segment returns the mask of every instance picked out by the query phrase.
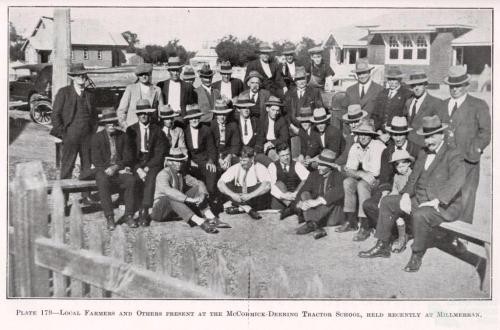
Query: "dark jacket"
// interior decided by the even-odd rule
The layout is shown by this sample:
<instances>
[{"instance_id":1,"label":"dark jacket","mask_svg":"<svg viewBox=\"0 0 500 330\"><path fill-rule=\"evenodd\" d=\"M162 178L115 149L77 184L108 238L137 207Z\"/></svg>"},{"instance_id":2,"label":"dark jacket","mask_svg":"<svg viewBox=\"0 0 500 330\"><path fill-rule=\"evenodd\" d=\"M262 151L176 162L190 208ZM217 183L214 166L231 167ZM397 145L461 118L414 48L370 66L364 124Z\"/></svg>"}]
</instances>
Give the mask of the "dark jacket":
<instances>
[{"instance_id":1,"label":"dark jacket","mask_svg":"<svg viewBox=\"0 0 500 330\"><path fill-rule=\"evenodd\" d=\"M289 138L290 140L288 126L286 120L282 117L278 117L275 122L274 129L275 138L276 136L275 146L281 143L285 143L289 144ZM263 147L267 140L266 138L269 125L269 118L267 114L262 118L260 120L260 128L258 132L256 144L255 148L257 152L263 152Z\"/></svg>"},{"instance_id":2,"label":"dark jacket","mask_svg":"<svg viewBox=\"0 0 500 330\"><path fill-rule=\"evenodd\" d=\"M385 124L389 124L394 116L404 116L404 108L407 101L412 95L412 92L404 86L400 86L396 93L393 97L389 99L388 95L389 93L389 89L385 89L379 93L376 99L375 108L371 116L374 120L376 130L383 129Z\"/></svg>"},{"instance_id":3,"label":"dark jacket","mask_svg":"<svg viewBox=\"0 0 500 330\"><path fill-rule=\"evenodd\" d=\"M184 116L185 114L187 104L193 104L198 102L197 96L192 85L180 80L180 99L181 115ZM167 105L169 104L168 99L169 89L169 85L170 79L158 82L157 86L161 89L161 93L163 100L163 104Z\"/></svg>"},{"instance_id":4,"label":"dark jacket","mask_svg":"<svg viewBox=\"0 0 500 330\"><path fill-rule=\"evenodd\" d=\"M280 69L278 65L275 61L269 63L270 70L272 75L269 78L264 71L261 64L260 59L256 59L256 60L249 62L246 69L245 77L245 81L251 71L256 71L260 73L264 78L263 84L262 88L268 90L273 94L277 96L283 95L282 90L286 85L281 74Z\"/></svg>"},{"instance_id":5,"label":"dark jacket","mask_svg":"<svg viewBox=\"0 0 500 330\"><path fill-rule=\"evenodd\" d=\"M387 190L391 191L392 189L394 176L396 172L395 169L394 164L390 162L392 155L396 148L394 143L391 139L389 143L382 153L381 158L381 165L379 179L379 184L378 188L381 190ZM408 140L407 141L407 149L408 153L416 159L420 151L420 146Z\"/></svg>"},{"instance_id":6,"label":"dark jacket","mask_svg":"<svg viewBox=\"0 0 500 330\"><path fill-rule=\"evenodd\" d=\"M335 127L329 124L325 130L325 146L322 145L321 138L319 131L315 128L317 134L314 134L314 139L315 139L314 143L320 147L320 150L327 149L331 150L335 152L337 156L341 155L345 147L345 141L341 131Z\"/></svg>"},{"instance_id":7,"label":"dark jacket","mask_svg":"<svg viewBox=\"0 0 500 330\"><path fill-rule=\"evenodd\" d=\"M325 194L325 190L324 185L325 180L323 176L316 170L310 173L305 183L297 195L298 200L303 192L308 192L311 194L311 198L315 199L321 196L325 199L328 207L335 205L342 205L344 197L343 180L343 175L333 168L328 177L326 185L327 185Z\"/></svg>"},{"instance_id":8,"label":"dark jacket","mask_svg":"<svg viewBox=\"0 0 500 330\"><path fill-rule=\"evenodd\" d=\"M227 122L225 126L225 145L220 144L220 133L219 126L216 119L211 121L210 129L211 129L218 155L218 158L224 157L229 154L237 155L241 147L240 135L237 124L234 122Z\"/></svg>"},{"instance_id":9,"label":"dark jacket","mask_svg":"<svg viewBox=\"0 0 500 330\"><path fill-rule=\"evenodd\" d=\"M190 126L189 125L184 129L186 145L187 146L190 159L196 162L206 162L210 160L215 163L217 159L217 150L214 143L214 139L210 127L205 125L199 125L198 132L198 149L194 149Z\"/></svg>"},{"instance_id":10,"label":"dark jacket","mask_svg":"<svg viewBox=\"0 0 500 330\"><path fill-rule=\"evenodd\" d=\"M267 115L266 106L265 104L268 100L271 95L269 91L264 89L260 89L258 93L257 99L257 103L254 106L250 107L250 116L258 118L262 118ZM243 96L249 97L251 91L247 89L240 94Z\"/></svg>"},{"instance_id":11,"label":"dark jacket","mask_svg":"<svg viewBox=\"0 0 500 330\"><path fill-rule=\"evenodd\" d=\"M288 122L293 124L298 127L300 126L300 122L298 122L296 118L298 114L301 107L311 107L312 111L316 108L323 107L323 103L322 98L318 89L307 86L303 96L301 99L298 98L297 89L295 86L288 90L284 97L284 112Z\"/></svg>"},{"instance_id":12,"label":"dark jacket","mask_svg":"<svg viewBox=\"0 0 500 330\"><path fill-rule=\"evenodd\" d=\"M230 80L232 97L233 99L245 90L243 82L239 79L231 77ZM217 89L220 93L221 87L221 85L222 81L220 80L212 84L212 88Z\"/></svg>"},{"instance_id":13,"label":"dark jacket","mask_svg":"<svg viewBox=\"0 0 500 330\"><path fill-rule=\"evenodd\" d=\"M292 87L296 86L294 79L291 74L289 67L286 63L279 63L278 66L284 81L288 89ZM294 62L296 68L302 65L295 60Z\"/></svg>"},{"instance_id":14,"label":"dark jacket","mask_svg":"<svg viewBox=\"0 0 500 330\"><path fill-rule=\"evenodd\" d=\"M368 115L370 115L374 112L375 106L375 101L377 96L384 88L380 85L376 83L372 80L369 88L365 91L364 98L360 99L359 87L359 83L349 86L346 90L347 105L360 104L362 109L368 112Z\"/></svg>"},{"instance_id":15,"label":"dark jacket","mask_svg":"<svg viewBox=\"0 0 500 330\"><path fill-rule=\"evenodd\" d=\"M304 156L304 157L309 156L312 158L319 154L321 152L322 148L320 144L319 135L318 131L312 126L309 135L300 125L299 129L300 147L300 154Z\"/></svg>"},{"instance_id":16,"label":"dark jacket","mask_svg":"<svg viewBox=\"0 0 500 330\"><path fill-rule=\"evenodd\" d=\"M141 140L139 123L135 123L127 128L126 132L131 150L134 160L134 169L148 167L150 168L155 167L163 167L165 154L170 148L169 143L163 132L162 132L160 127L151 123L149 127L149 151L141 160Z\"/></svg>"},{"instance_id":17,"label":"dark jacket","mask_svg":"<svg viewBox=\"0 0 500 330\"><path fill-rule=\"evenodd\" d=\"M255 147L256 142L257 140L258 132L260 129L259 124L259 120L255 117L250 116L249 119L252 127L253 135L249 142L248 142L247 146L254 147ZM235 117L235 121L237 125L238 131L239 129L239 134L241 146L243 146L243 139L244 127L241 125L241 121L239 115Z\"/></svg>"},{"instance_id":18,"label":"dark jacket","mask_svg":"<svg viewBox=\"0 0 500 330\"><path fill-rule=\"evenodd\" d=\"M329 65L322 61L319 66L317 66L311 62L306 65L305 69L307 76L308 85L321 90L324 86L326 81L326 77L330 76L334 76L335 74L333 70Z\"/></svg>"},{"instance_id":19,"label":"dark jacket","mask_svg":"<svg viewBox=\"0 0 500 330\"><path fill-rule=\"evenodd\" d=\"M110 166L110 159L111 155L109 138L106 130L101 130L93 135L91 145L91 158L93 164L97 170L104 170ZM127 139L127 135L123 132L118 130L115 135L116 153L116 157L117 159L116 164L121 170L125 167L133 167L133 156Z\"/></svg>"}]
</instances>

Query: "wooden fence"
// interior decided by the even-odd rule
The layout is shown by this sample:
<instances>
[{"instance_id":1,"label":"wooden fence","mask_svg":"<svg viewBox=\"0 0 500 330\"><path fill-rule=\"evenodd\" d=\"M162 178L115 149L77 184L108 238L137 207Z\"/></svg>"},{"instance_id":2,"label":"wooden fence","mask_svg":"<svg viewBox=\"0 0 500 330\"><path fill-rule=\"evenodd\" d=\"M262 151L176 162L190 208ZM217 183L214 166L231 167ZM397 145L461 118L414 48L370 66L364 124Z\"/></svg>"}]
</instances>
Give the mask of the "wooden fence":
<instances>
[{"instance_id":1,"label":"wooden fence","mask_svg":"<svg viewBox=\"0 0 500 330\"><path fill-rule=\"evenodd\" d=\"M268 284L260 281L253 260L249 257L239 263L237 271L232 273L228 271L228 265L221 251L214 253L208 268L206 285L199 285L198 277L201 267L192 246L182 250L180 266L172 262L174 251L177 247L164 237L160 241L152 262L145 233L138 228L132 239L120 225L110 234L105 228L104 221L84 221L78 201L74 198L69 218L64 215L64 197L61 188L56 185L52 191L50 208L47 192L47 182L40 162L18 164L15 177L9 188L9 297L142 298L288 298L296 295L291 288L287 273L283 267L278 267ZM301 292L302 297L323 298L323 285L318 275L314 275L306 283L306 292Z\"/></svg>"}]
</instances>

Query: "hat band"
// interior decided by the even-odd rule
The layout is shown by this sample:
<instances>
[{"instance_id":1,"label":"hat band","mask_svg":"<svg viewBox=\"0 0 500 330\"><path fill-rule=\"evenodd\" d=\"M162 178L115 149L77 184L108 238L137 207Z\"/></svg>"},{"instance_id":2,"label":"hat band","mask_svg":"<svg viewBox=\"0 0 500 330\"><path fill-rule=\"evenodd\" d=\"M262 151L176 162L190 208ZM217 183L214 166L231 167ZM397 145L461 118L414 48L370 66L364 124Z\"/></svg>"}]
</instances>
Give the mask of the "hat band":
<instances>
[{"instance_id":1,"label":"hat band","mask_svg":"<svg viewBox=\"0 0 500 330\"><path fill-rule=\"evenodd\" d=\"M324 156L320 154L318 159L325 162L332 163L336 160L335 159L327 158L329 157L324 157Z\"/></svg>"},{"instance_id":2,"label":"hat band","mask_svg":"<svg viewBox=\"0 0 500 330\"><path fill-rule=\"evenodd\" d=\"M417 74L415 75L410 75L409 80L414 80L427 79L427 76L424 74Z\"/></svg>"},{"instance_id":3,"label":"hat band","mask_svg":"<svg viewBox=\"0 0 500 330\"><path fill-rule=\"evenodd\" d=\"M137 108L136 109L137 111L142 110L148 110L152 108L148 105L139 105L135 107Z\"/></svg>"},{"instance_id":4,"label":"hat band","mask_svg":"<svg viewBox=\"0 0 500 330\"><path fill-rule=\"evenodd\" d=\"M460 83L464 81L468 78L468 76L467 74L456 77L448 77L448 82L451 83Z\"/></svg>"},{"instance_id":5,"label":"hat band","mask_svg":"<svg viewBox=\"0 0 500 330\"><path fill-rule=\"evenodd\" d=\"M178 160L183 160L186 156L183 154L176 154L174 155L169 155L166 157L171 158Z\"/></svg>"},{"instance_id":6,"label":"hat band","mask_svg":"<svg viewBox=\"0 0 500 330\"><path fill-rule=\"evenodd\" d=\"M160 116L171 116L177 114L172 111L167 111L169 112L160 112Z\"/></svg>"},{"instance_id":7,"label":"hat band","mask_svg":"<svg viewBox=\"0 0 500 330\"><path fill-rule=\"evenodd\" d=\"M315 117L314 116L314 120L318 121L321 120L327 119L327 115L326 114L321 116Z\"/></svg>"},{"instance_id":8,"label":"hat band","mask_svg":"<svg viewBox=\"0 0 500 330\"><path fill-rule=\"evenodd\" d=\"M406 131L408 130L408 126L398 126L392 125L390 126L393 131L396 131L401 132Z\"/></svg>"},{"instance_id":9,"label":"hat band","mask_svg":"<svg viewBox=\"0 0 500 330\"><path fill-rule=\"evenodd\" d=\"M230 66L221 66L221 70L227 70L225 71L232 70L232 67Z\"/></svg>"},{"instance_id":10,"label":"hat band","mask_svg":"<svg viewBox=\"0 0 500 330\"><path fill-rule=\"evenodd\" d=\"M102 120L112 118L117 118L117 116L115 112L111 113L107 113L102 115L100 119Z\"/></svg>"},{"instance_id":11,"label":"hat band","mask_svg":"<svg viewBox=\"0 0 500 330\"><path fill-rule=\"evenodd\" d=\"M186 112L186 116L188 116L202 114L198 109L196 110L189 110Z\"/></svg>"},{"instance_id":12,"label":"hat band","mask_svg":"<svg viewBox=\"0 0 500 330\"><path fill-rule=\"evenodd\" d=\"M179 66L182 64L179 62L168 62L168 66Z\"/></svg>"},{"instance_id":13,"label":"hat band","mask_svg":"<svg viewBox=\"0 0 500 330\"><path fill-rule=\"evenodd\" d=\"M440 125L439 126L431 127L422 127L422 129L423 133L428 133L436 131L442 128L444 126Z\"/></svg>"},{"instance_id":14,"label":"hat band","mask_svg":"<svg viewBox=\"0 0 500 330\"><path fill-rule=\"evenodd\" d=\"M360 113L352 114L353 115L348 114L347 117L349 119L357 119L363 116L363 113L362 112L358 112Z\"/></svg>"}]
</instances>

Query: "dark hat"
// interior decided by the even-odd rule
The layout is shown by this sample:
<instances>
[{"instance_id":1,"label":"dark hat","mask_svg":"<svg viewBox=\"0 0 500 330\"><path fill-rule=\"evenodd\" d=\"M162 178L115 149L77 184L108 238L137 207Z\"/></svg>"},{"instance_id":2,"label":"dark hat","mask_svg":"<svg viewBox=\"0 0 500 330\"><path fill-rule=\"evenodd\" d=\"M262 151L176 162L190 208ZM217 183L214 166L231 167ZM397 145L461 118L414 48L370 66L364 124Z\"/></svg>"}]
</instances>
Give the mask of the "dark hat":
<instances>
[{"instance_id":1,"label":"dark hat","mask_svg":"<svg viewBox=\"0 0 500 330\"><path fill-rule=\"evenodd\" d=\"M470 81L471 77L467 72L466 68L464 66L458 65L457 66L453 66L449 68L448 75L444 80L444 83L451 86L461 85L466 83Z\"/></svg>"},{"instance_id":2,"label":"dark hat","mask_svg":"<svg viewBox=\"0 0 500 330\"><path fill-rule=\"evenodd\" d=\"M230 113L233 109L229 107L228 106L226 102L222 100L216 100L214 108L215 109L209 110L215 114L226 114Z\"/></svg>"},{"instance_id":3,"label":"dark hat","mask_svg":"<svg viewBox=\"0 0 500 330\"><path fill-rule=\"evenodd\" d=\"M162 119L167 119L176 117L181 115L177 112L173 111L173 109L169 106L171 105L163 105L159 107L159 117Z\"/></svg>"},{"instance_id":4,"label":"dark hat","mask_svg":"<svg viewBox=\"0 0 500 330\"><path fill-rule=\"evenodd\" d=\"M356 61L355 68L355 69L351 71L357 74L364 72L370 71L374 69L374 67L369 65L368 59L364 58L360 58Z\"/></svg>"},{"instance_id":5,"label":"dark hat","mask_svg":"<svg viewBox=\"0 0 500 330\"><path fill-rule=\"evenodd\" d=\"M408 123L406 117L394 116L392 119L390 126L385 125L385 130L390 133L395 134L404 134L409 132L414 129L410 127L408 127Z\"/></svg>"},{"instance_id":6,"label":"dark hat","mask_svg":"<svg viewBox=\"0 0 500 330\"><path fill-rule=\"evenodd\" d=\"M267 101L266 101L265 105L268 106L277 106L282 107L283 105L283 104L279 98L271 95Z\"/></svg>"},{"instance_id":7,"label":"dark hat","mask_svg":"<svg viewBox=\"0 0 500 330\"><path fill-rule=\"evenodd\" d=\"M294 80L297 81L297 80L306 79L307 76L306 72L305 67L301 66L297 66L296 69Z\"/></svg>"},{"instance_id":8,"label":"dark hat","mask_svg":"<svg viewBox=\"0 0 500 330\"><path fill-rule=\"evenodd\" d=\"M187 160L188 156L183 153L182 152L179 148L171 148L168 155L164 158L167 160L179 161L180 162Z\"/></svg>"},{"instance_id":9,"label":"dark hat","mask_svg":"<svg viewBox=\"0 0 500 330\"><path fill-rule=\"evenodd\" d=\"M336 166L335 161L337 157L336 153L333 151L329 149L323 149L321 153L317 156L312 159L313 162L315 162L327 165L333 168Z\"/></svg>"},{"instance_id":10,"label":"dark hat","mask_svg":"<svg viewBox=\"0 0 500 330\"><path fill-rule=\"evenodd\" d=\"M209 64L203 64L201 68L198 72L200 78L209 78L213 77L214 73L212 69L211 69Z\"/></svg>"},{"instance_id":11,"label":"dark hat","mask_svg":"<svg viewBox=\"0 0 500 330\"><path fill-rule=\"evenodd\" d=\"M295 55L295 51L296 51L294 46L287 46L289 47L285 47L282 52L282 55Z\"/></svg>"},{"instance_id":12,"label":"dark hat","mask_svg":"<svg viewBox=\"0 0 500 330\"><path fill-rule=\"evenodd\" d=\"M274 52L274 49L266 42L262 42L259 46L259 50L258 48L257 53L266 53L268 54Z\"/></svg>"},{"instance_id":13,"label":"dark hat","mask_svg":"<svg viewBox=\"0 0 500 330\"><path fill-rule=\"evenodd\" d=\"M375 126L373 120L364 120L354 129L352 129L352 133L360 135L366 135L379 136L380 134L375 130Z\"/></svg>"},{"instance_id":14,"label":"dark hat","mask_svg":"<svg viewBox=\"0 0 500 330\"><path fill-rule=\"evenodd\" d=\"M425 72L423 71L418 71L410 74L409 79L407 82L407 85L416 85L426 83L428 82L428 78Z\"/></svg>"},{"instance_id":15,"label":"dark hat","mask_svg":"<svg viewBox=\"0 0 500 330\"><path fill-rule=\"evenodd\" d=\"M322 54L324 49L320 46L316 46L318 47L315 47L308 49L308 53L312 55L313 54Z\"/></svg>"},{"instance_id":16,"label":"dark hat","mask_svg":"<svg viewBox=\"0 0 500 330\"><path fill-rule=\"evenodd\" d=\"M144 63L137 65L134 71L135 75L138 76L144 73L151 74L153 70L153 67L151 63Z\"/></svg>"},{"instance_id":17,"label":"dark hat","mask_svg":"<svg viewBox=\"0 0 500 330\"><path fill-rule=\"evenodd\" d=\"M261 83L264 79L264 78L259 72L254 70L255 71L251 71L245 79L245 84L252 78L256 77L260 79Z\"/></svg>"},{"instance_id":18,"label":"dark hat","mask_svg":"<svg viewBox=\"0 0 500 330\"><path fill-rule=\"evenodd\" d=\"M348 102L346 93L344 92L337 92L333 95L329 108L333 111L343 111L347 110L347 102Z\"/></svg>"},{"instance_id":19,"label":"dark hat","mask_svg":"<svg viewBox=\"0 0 500 330\"><path fill-rule=\"evenodd\" d=\"M70 76L80 75L84 75L88 73L88 72L85 68L83 63L72 63L67 74Z\"/></svg>"},{"instance_id":20,"label":"dark hat","mask_svg":"<svg viewBox=\"0 0 500 330\"><path fill-rule=\"evenodd\" d=\"M193 103L195 104L186 105L186 115L182 118L185 119L190 119L197 118L203 116L203 114L200 109L198 105L199 104Z\"/></svg>"},{"instance_id":21,"label":"dark hat","mask_svg":"<svg viewBox=\"0 0 500 330\"><path fill-rule=\"evenodd\" d=\"M327 114L326 109L321 107L322 108L318 108L314 109L313 114L313 116L311 120L312 123L319 124L325 122L326 122L331 118L331 114Z\"/></svg>"},{"instance_id":22,"label":"dark hat","mask_svg":"<svg viewBox=\"0 0 500 330\"><path fill-rule=\"evenodd\" d=\"M113 107L108 107L103 109L102 110L101 115L99 118L99 122L103 124L115 122L117 123L119 120L116 111Z\"/></svg>"},{"instance_id":23,"label":"dark hat","mask_svg":"<svg viewBox=\"0 0 500 330\"><path fill-rule=\"evenodd\" d=\"M243 93L238 96L234 105L235 107L240 108L248 108L254 106L255 104L250 98L248 93Z\"/></svg>"},{"instance_id":24,"label":"dark hat","mask_svg":"<svg viewBox=\"0 0 500 330\"><path fill-rule=\"evenodd\" d=\"M396 79L400 80L403 78L403 74L399 67L390 67L385 75L386 78L389 79Z\"/></svg>"},{"instance_id":25,"label":"dark hat","mask_svg":"<svg viewBox=\"0 0 500 330\"><path fill-rule=\"evenodd\" d=\"M192 66L186 66L183 71L181 75L181 79L186 80L193 80L197 77L196 76L195 72Z\"/></svg>"},{"instance_id":26,"label":"dark hat","mask_svg":"<svg viewBox=\"0 0 500 330\"><path fill-rule=\"evenodd\" d=\"M230 62L228 61L222 61L220 67L220 73L223 74L231 74L232 72L232 66Z\"/></svg>"},{"instance_id":27,"label":"dark hat","mask_svg":"<svg viewBox=\"0 0 500 330\"><path fill-rule=\"evenodd\" d=\"M313 116L313 112L311 108L309 107L301 107L296 118L297 120L301 122L305 122L309 121L310 122Z\"/></svg>"},{"instance_id":28,"label":"dark hat","mask_svg":"<svg viewBox=\"0 0 500 330\"><path fill-rule=\"evenodd\" d=\"M352 104L348 106L347 112L341 119L349 123L352 122L356 122L360 120L368 115L367 111L362 110L361 105L359 104Z\"/></svg>"},{"instance_id":29,"label":"dark hat","mask_svg":"<svg viewBox=\"0 0 500 330\"><path fill-rule=\"evenodd\" d=\"M169 57L167 63L167 69L170 70L175 70L180 69L184 66L183 65L181 62L179 57L177 56L172 56L174 57Z\"/></svg>"},{"instance_id":30,"label":"dark hat","mask_svg":"<svg viewBox=\"0 0 500 330\"><path fill-rule=\"evenodd\" d=\"M435 116L429 116L423 117L423 120L422 127L415 132L419 135L426 136L441 132L445 130L448 126L447 124L443 124L440 119L437 115L433 115Z\"/></svg>"},{"instance_id":31,"label":"dark hat","mask_svg":"<svg viewBox=\"0 0 500 330\"><path fill-rule=\"evenodd\" d=\"M139 99L136 104L135 114L144 113L152 113L156 111L156 109L152 108L148 100L144 99Z\"/></svg>"}]
</instances>

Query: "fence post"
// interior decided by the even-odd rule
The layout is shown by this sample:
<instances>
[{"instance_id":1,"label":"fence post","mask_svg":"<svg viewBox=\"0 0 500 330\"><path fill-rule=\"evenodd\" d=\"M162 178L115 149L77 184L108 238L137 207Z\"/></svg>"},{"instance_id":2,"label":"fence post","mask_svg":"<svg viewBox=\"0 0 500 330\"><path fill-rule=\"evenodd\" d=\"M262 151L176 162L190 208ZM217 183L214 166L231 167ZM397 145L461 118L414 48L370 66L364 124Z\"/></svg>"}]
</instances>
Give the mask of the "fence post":
<instances>
[{"instance_id":1,"label":"fence post","mask_svg":"<svg viewBox=\"0 0 500 330\"><path fill-rule=\"evenodd\" d=\"M223 295L230 295L230 291L228 287L228 279L227 281L229 271L227 267L227 263L220 250L219 249L216 253L215 259L213 263L212 269L208 275L208 287L216 293Z\"/></svg>"},{"instance_id":2,"label":"fence post","mask_svg":"<svg viewBox=\"0 0 500 330\"><path fill-rule=\"evenodd\" d=\"M137 234L135 244L133 245L132 254L132 264L138 267L143 269L147 269L148 261L148 251L145 236L144 238L145 232L144 230L140 230Z\"/></svg>"},{"instance_id":3,"label":"fence post","mask_svg":"<svg viewBox=\"0 0 500 330\"><path fill-rule=\"evenodd\" d=\"M172 264L173 260L173 257L169 248L167 237L163 236L162 237L159 244L158 250L156 256L156 271L162 274L169 276L173 276L173 268Z\"/></svg>"},{"instance_id":4,"label":"fence post","mask_svg":"<svg viewBox=\"0 0 500 330\"><path fill-rule=\"evenodd\" d=\"M89 250L103 256L103 247L102 232L102 228L101 223L89 223ZM90 297L97 298L105 296L105 290L92 285L90 287Z\"/></svg>"},{"instance_id":5,"label":"fence post","mask_svg":"<svg viewBox=\"0 0 500 330\"><path fill-rule=\"evenodd\" d=\"M52 199L51 222L51 234L52 240L60 244L64 244L64 219L65 215L64 206L64 196L60 185L56 182L52 190ZM53 293L54 297L66 297L66 289L65 278L63 274L55 272L53 272Z\"/></svg>"},{"instance_id":6,"label":"fence post","mask_svg":"<svg viewBox=\"0 0 500 330\"><path fill-rule=\"evenodd\" d=\"M289 287L289 282L288 277L283 267L284 266L280 266L275 270L275 274L272 277L272 281L270 286L269 291L270 298L289 298L291 295Z\"/></svg>"},{"instance_id":7,"label":"fence post","mask_svg":"<svg viewBox=\"0 0 500 330\"><path fill-rule=\"evenodd\" d=\"M122 226L117 226L113 232L111 236L110 243L110 256L124 263L126 262L127 248L127 241L125 233ZM111 276L111 283L117 283L116 279L114 272ZM123 297L112 291L111 289L111 297Z\"/></svg>"},{"instance_id":8,"label":"fence post","mask_svg":"<svg viewBox=\"0 0 500 330\"><path fill-rule=\"evenodd\" d=\"M15 295L19 297L45 297L49 296L49 271L40 267L35 264L35 239L40 236L48 237L48 218L47 195L46 189L47 183L40 160L35 162L17 164L16 173L12 187L13 208L10 215L14 229L15 263L14 267L15 277Z\"/></svg>"},{"instance_id":9,"label":"fence post","mask_svg":"<svg viewBox=\"0 0 500 330\"><path fill-rule=\"evenodd\" d=\"M198 276L199 270L195 253L191 245L188 245L185 250L180 259L180 278L197 285L198 280Z\"/></svg>"},{"instance_id":10,"label":"fence post","mask_svg":"<svg viewBox=\"0 0 500 330\"><path fill-rule=\"evenodd\" d=\"M72 207L70 217L70 245L72 249L76 250L80 250L83 246L83 238L82 221L83 215L80 206L78 202L78 198L74 197L72 199ZM83 297L84 293L84 285L81 281L71 278L71 297Z\"/></svg>"}]
</instances>

